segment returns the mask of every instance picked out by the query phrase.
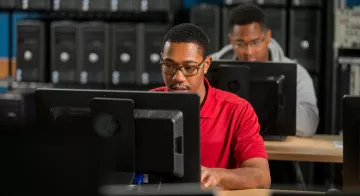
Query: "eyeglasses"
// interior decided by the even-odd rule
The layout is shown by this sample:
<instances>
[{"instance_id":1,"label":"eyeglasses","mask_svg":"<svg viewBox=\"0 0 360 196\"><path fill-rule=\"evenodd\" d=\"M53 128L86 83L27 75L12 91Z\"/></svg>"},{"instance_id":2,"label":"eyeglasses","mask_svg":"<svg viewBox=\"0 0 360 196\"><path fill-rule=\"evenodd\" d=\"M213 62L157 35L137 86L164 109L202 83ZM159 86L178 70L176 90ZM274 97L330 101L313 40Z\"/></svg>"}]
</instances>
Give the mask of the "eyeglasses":
<instances>
[{"instance_id":1,"label":"eyeglasses","mask_svg":"<svg viewBox=\"0 0 360 196\"><path fill-rule=\"evenodd\" d=\"M250 47L257 47L261 45L264 41L266 37L266 32L264 32L263 37L259 39L252 40L250 43L240 42L235 42L235 47L243 50L247 50Z\"/></svg>"},{"instance_id":2,"label":"eyeglasses","mask_svg":"<svg viewBox=\"0 0 360 196\"><path fill-rule=\"evenodd\" d=\"M169 75L173 75L177 73L176 72L180 70L184 76L193 76L197 75L199 70L202 65L203 67L204 61L205 63L206 57L199 65L195 66L185 66L173 65L166 63L161 62L160 64L162 72Z\"/></svg>"}]
</instances>

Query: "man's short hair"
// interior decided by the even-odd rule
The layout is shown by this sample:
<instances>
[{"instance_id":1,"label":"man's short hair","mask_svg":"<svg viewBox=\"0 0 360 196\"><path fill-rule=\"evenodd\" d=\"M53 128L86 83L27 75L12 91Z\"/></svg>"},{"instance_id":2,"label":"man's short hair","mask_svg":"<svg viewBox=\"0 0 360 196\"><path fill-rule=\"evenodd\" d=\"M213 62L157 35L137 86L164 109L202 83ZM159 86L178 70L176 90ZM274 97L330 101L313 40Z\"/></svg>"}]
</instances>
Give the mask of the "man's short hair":
<instances>
[{"instance_id":1,"label":"man's short hair","mask_svg":"<svg viewBox=\"0 0 360 196\"><path fill-rule=\"evenodd\" d=\"M230 15L229 28L231 31L235 24L236 25L247 25L255 22L259 24L264 31L267 27L266 28L265 14L261 9L261 8L253 4L241 4L233 9Z\"/></svg>"},{"instance_id":2,"label":"man's short hair","mask_svg":"<svg viewBox=\"0 0 360 196\"><path fill-rule=\"evenodd\" d=\"M199 49L202 50L204 59L207 55L209 44L209 39L206 33L199 27L193 24L189 23L183 23L178 25L177 25L170 29L166 34L163 41L163 47L166 42L179 43L193 43L199 46Z\"/></svg>"}]
</instances>

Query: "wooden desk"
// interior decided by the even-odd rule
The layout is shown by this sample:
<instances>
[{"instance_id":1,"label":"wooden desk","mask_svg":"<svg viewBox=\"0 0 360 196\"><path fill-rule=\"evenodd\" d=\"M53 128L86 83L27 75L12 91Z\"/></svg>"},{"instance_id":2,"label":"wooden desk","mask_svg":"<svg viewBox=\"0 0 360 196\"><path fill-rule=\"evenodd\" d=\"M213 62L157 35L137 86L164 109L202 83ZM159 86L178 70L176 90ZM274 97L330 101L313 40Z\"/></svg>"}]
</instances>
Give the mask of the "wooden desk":
<instances>
[{"instance_id":1,"label":"wooden desk","mask_svg":"<svg viewBox=\"0 0 360 196\"><path fill-rule=\"evenodd\" d=\"M221 191L216 194L218 196L271 196L271 193L276 192L290 192L301 193L301 191L293 191L277 190L259 189L249 189L251 190L246 190L228 191ZM311 192L312 193L318 194L321 195L326 194L323 192ZM307 192L307 193L311 193L309 192Z\"/></svg>"},{"instance_id":2,"label":"wooden desk","mask_svg":"<svg viewBox=\"0 0 360 196\"><path fill-rule=\"evenodd\" d=\"M294 137L290 136L284 141L265 141L266 149L270 160L300 161L319 162L343 163L343 148L335 148L333 141L342 141L342 136L326 135L315 135L314 137L308 138Z\"/></svg>"}]
</instances>

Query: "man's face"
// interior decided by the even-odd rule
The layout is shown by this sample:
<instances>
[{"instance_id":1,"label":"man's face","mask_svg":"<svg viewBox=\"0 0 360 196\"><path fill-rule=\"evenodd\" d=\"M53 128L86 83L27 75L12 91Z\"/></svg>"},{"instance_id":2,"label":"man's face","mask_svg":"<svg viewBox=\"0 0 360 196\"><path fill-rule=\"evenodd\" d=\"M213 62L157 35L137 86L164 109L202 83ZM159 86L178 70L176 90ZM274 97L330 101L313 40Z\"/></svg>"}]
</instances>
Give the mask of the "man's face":
<instances>
[{"instance_id":1,"label":"man's face","mask_svg":"<svg viewBox=\"0 0 360 196\"><path fill-rule=\"evenodd\" d=\"M169 70L176 70L172 72L170 71L166 72L162 71L163 80L170 91L185 92L199 92L199 88L203 85L204 76L207 72L211 61L211 57L203 58L203 53L196 44L190 43L176 43L166 42L163 49L162 58L162 68ZM177 70L173 68L178 68Z\"/></svg>"},{"instance_id":2,"label":"man's face","mask_svg":"<svg viewBox=\"0 0 360 196\"><path fill-rule=\"evenodd\" d=\"M269 61L268 52L268 45L271 40L271 30L263 30L259 24L260 23L252 23L247 25L234 25L232 31L229 35L229 40L232 45L238 60L255 61Z\"/></svg>"}]
</instances>

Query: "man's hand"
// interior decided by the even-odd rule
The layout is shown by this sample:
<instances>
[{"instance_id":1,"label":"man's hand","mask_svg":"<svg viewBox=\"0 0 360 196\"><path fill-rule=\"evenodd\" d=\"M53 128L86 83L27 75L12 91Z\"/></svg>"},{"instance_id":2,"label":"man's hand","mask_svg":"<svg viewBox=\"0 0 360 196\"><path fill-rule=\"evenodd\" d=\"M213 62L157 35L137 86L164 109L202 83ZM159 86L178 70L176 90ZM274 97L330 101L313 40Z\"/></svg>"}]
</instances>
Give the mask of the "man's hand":
<instances>
[{"instance_id":1,"label":"man's hand","mask_svg":"<svg viewBox=\"0 0 360 196\"><path fill-rule=\"evenodd\" d=\"M265 188L269 188L271 182L271 178L267 159L261 158L253 158L247 160L243 162L240 168L231 169L215 168L208 168L201 165L201 183L204 188L210 187L213 188L213 187L220 188L224 190L235 190L248 189Z\"/></svg>"},{"instance_id":2,"label":"man's hand","mask_svg":"<svg viewBox=\"0 0 360 196\"><path fill-rule=\"evenodd\" d=\"M216 187L221 186L221 181L223 177L224 169L218 168L209 168L202 166L201 167L201 180L202 186L207 187Z\"/></svg>"}]
</instances>

